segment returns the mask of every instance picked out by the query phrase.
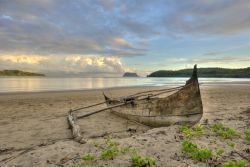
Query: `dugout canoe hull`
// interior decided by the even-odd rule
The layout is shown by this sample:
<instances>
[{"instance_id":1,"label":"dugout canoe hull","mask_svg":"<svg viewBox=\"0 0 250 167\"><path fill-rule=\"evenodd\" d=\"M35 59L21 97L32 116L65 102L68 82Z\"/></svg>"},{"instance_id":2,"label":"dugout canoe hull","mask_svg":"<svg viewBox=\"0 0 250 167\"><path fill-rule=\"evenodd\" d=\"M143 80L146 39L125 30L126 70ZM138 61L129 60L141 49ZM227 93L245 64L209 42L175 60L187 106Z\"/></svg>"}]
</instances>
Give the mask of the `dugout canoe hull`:
<instances>
[{"instance_id":1,"label":"dugout canoe hull","mask_svg":"<svg viewBox=\"0 0 250 167\"><path fill-rule=\"evenodd\" d=\"M197 74L197 68L195 64L191 78L186 82L186 85L176 92L168 96L164 97L156 97L140 99L133 99L126 104L117 108L110 109L111 113L115 114L124 118L144 124L152 127L156 127L169 126L175 124L194 124L200 121L202 117L203 113L203 108L200 91L198 79ZM108 107L124 102L124 99L118 100L107 97L104 93L105 100Z\"/></svg>"}]
</instances>

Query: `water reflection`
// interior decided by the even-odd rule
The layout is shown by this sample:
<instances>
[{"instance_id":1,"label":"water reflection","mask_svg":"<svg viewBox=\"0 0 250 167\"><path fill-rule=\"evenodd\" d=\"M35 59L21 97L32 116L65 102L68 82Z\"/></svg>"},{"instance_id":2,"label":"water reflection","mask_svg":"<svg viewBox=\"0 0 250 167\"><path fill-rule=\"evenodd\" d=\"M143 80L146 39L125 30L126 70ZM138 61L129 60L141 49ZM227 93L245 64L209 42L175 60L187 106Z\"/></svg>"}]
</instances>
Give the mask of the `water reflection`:
<instances>
[{"instance_id":1,"label":"water reflection","mask_svg":"<svg viewBox=\"0 0 250 167\"><path fill-rule=\"evenodd\" d=\"M188 78L61 78L39 77L0 77L0 92L18 92L22 91L23 92L42 91L63 90L71 90L88 89L105 88L112 87L135 86L163 86L161 85L174 86L183 85ZM206 84L217 83L242 83L246 82L249 83L250 79L246 79L224 78L200 78L199 81Z\"/></svg>"}]
</instances>

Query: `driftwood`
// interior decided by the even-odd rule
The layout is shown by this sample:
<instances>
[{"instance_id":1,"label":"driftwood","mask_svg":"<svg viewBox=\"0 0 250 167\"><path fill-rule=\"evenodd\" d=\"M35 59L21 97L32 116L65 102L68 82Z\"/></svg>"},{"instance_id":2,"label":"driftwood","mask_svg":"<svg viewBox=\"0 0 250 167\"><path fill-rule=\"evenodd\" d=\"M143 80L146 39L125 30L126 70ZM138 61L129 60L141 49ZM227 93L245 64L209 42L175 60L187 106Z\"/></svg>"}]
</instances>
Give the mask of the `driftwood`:
<instances>
[{"instance_id":1,"label":"driftwood","mask_svg":"<svg viewBox=\"0 0 250 167\"><path fill-rule=\"evenodd\" d=\"M77 110L70 110L68 114L68 122L70 127L72 131L72 135L74 140L82 144L86 143L86 142L81 134L80 127L77 123L77 119L80 118L88 117L88 116L99 113L99 112L106 111L106 110L114 108L127 104L128 103L120 103L122 104L114 105L115 106L105 108L91 112L83 114L84 115L77 116L72 113ZM87 108L89 107L84 107Z\"/></svg>"},{"instance_id":2,"label":"driftwood","mask_svg":"<svg viewBox=\"0 0 250 167\"><path fill-rule=\"evenodd\" d=\"M68 121L71 129L72 131L72 135L75 141L76 141L83 144L87 142L83 139L83 138L81 134L79 125L76 124L76 120L77 118L73 115L71 111L69 111L68 117Z\"/></svg>"}]
</instances>

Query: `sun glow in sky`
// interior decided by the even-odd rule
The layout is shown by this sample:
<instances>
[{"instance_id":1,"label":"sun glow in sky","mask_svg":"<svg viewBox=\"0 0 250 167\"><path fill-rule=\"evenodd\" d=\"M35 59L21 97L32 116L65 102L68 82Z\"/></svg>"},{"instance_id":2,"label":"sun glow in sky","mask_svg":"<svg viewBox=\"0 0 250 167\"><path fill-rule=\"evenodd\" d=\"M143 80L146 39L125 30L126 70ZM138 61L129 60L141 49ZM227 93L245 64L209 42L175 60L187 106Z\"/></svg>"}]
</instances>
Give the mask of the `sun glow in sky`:
<instances>
[{"instance_id":1,"label":"sun glow in sky","mask_svg":"<svg viewBox=\"0 0 250 167\"><path fill-rule=\"evenodd\" d=\"M16 69L40 72L47 74L62 74L79 73L83 75L119 76L126 71L133 71L145 75L156 70L165 69L167 70L189 68L196 64L200 67L211 67L242 68L250 66L250 0L222 0L218 1L208 0L199 1L195 0L84 0L10 0L0 0L0 69Z\"/></svg>"}]
</instances>

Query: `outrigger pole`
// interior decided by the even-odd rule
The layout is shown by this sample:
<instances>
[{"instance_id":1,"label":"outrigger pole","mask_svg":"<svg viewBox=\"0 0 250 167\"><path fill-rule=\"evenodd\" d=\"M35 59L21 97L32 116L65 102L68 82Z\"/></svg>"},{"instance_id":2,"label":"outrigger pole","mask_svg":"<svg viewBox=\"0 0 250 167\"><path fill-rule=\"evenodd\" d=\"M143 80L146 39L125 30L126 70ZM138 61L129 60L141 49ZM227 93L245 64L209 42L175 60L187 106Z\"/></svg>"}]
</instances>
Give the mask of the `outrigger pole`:
<instances>
[{"instance_id":1,"label":"outrigger pole","mask_svg":"<svg viewBox=\"0 0 250 167\"><path fill-rule=\"evenodd\" d=\"M159 94L170 92L183 88L185 86L178 86L180 87L170 88L165 89L153 90L147 91L135 93L135 94L120 98L122 99L131 98L135 98L145 96L156 96L152 94L151 95L145 94L147 95L141 95L141 94L153 92L162 92ZM89 108L97 106L104 104L105 104L108 99L108 98L103 92L104 98L105 96L105 101L103 101L99 103L94 104L87 106L82 107L71 110L71 112L73 112Z\"/></svg>"}]
</instances>

